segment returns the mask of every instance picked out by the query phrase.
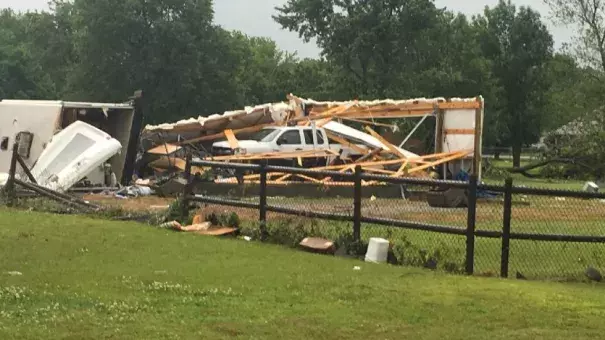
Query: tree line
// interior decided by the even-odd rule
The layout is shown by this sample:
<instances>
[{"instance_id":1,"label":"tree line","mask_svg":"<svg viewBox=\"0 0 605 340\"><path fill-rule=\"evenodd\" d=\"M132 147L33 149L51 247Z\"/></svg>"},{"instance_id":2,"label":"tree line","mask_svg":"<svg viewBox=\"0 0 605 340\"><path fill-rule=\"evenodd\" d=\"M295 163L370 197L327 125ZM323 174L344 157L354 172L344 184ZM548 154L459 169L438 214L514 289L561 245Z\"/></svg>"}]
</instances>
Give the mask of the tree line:
<instances>
[{"instance_id":1,"label":"tree line","mask_svg":"<svg viewBox=\"0 0 605 340\"><path fill-rule=\"evenodd\" d=\"M600 0L548 0L556 19L579 27L579 42L559 51L555 50L552 36L539 13L529 7L517 7L507 0L472 17L436 7L432 0L291 0L276 9L273 18L282 28L295 32L306 41L315 40L321 49L321 57L301 60L294 54L283 51L269 38L248 36L243 32L229 31L214 23L211 0L53 0L49 11L22 13L3 8L0 13L0 98L118 101L137 89L143 89L148 103L147 123L159 123L196 115L205 115L256 104L282 101L289 92L319 100L437 97L471 97L482 95L486 101L484 145L513 148L517 166L522 148L538 141L542 134L599 108L603 94L602 82L605 66L605 7Z\"/></svg>"}]
</instances>

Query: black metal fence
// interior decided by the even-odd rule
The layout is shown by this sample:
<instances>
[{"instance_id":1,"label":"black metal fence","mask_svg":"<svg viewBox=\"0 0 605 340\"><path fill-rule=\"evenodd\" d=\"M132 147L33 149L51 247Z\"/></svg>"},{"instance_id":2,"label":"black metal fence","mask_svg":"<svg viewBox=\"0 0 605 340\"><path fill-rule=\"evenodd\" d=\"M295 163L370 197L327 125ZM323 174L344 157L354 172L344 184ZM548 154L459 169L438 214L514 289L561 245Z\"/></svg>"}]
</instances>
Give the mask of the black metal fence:
<instances>
[{"instance_id":1,"label":"black metal fence","mask_svg":"<svg viewBox=\"0 0 605 340\"><path fill-rule=\"evenodd\" d=\"M350 235L350 241L363 243L371 237L382 237L390 240L398 263L421 266L468 274L538 279L575 280L583 278L588 267L598 269L605 266L605 194L573 191L538 189L515 187L511 178L502 186L478 185L475 177L465 182L425 180L393 177L363 173L359 167L354 173L346 173L295 168L189 160L187 166L188 183L184 193L183 215L188 214L191 203L195 202L224 211L234 211L241 217L242 224L262 238L285 233L278 228L288 228L297 237L314 236L338 239L344 234ZM284 189L267 181L267 173L278 173L337 178L342 185L339 196L325 194L328 189L319 184L313 185L316 195L280 196ZM260 175L257 183L236 185L243 190L206 190L212 183L194 183L190 175L191 166L252 172ZM437 186L463 190L468 198L465 208L442 208L430 206L425 197ZM393 186L400 187L403 198L382 198L381 194L391 190ZM388 183L385 185L363 185L371 182Z\"/></svg>"}]
</instances>

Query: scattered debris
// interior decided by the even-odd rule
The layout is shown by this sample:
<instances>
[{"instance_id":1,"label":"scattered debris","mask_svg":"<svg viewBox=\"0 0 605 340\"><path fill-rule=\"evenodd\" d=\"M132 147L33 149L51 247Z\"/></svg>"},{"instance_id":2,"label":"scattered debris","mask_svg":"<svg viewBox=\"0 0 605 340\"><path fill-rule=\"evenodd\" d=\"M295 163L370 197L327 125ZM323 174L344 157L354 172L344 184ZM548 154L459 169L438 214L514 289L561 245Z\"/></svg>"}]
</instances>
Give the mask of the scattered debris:
<instances>
[{"instance_id":1,"label":"scattered debris","mask_svg":"<svg viewBox=\"0 0 605 340\"><path fill-rule=\"evenodd\" d=\"M194 216L192 220L192 224L200 224L204 222L205 222L204 217L201 215L198 214Z\"/></svg>"},{"instance_id":2,"label":"scattered debris","mask_svg":"<svg viewBox=\"0 0 605 340\"><path fill-rule=\"evenodd\" d=\"M173 177L163 182L157 183L156 184L155 188L158 194L165 197L174 196L178 194L182 193L187 183L186 179L178 177Z\"/></svg>"},{"instance_id":3,"label":"scattered debris","mask_svg":"<svg viewBox=\"0 0 605 340\"><path fill-rule=\"evenodd\" d=\"M134 186L130 186L119 189L115 194L115 196L121 198L136 197L149 196L155 193L154 192L150 187L147 186L135 185Z\"/></svg>"},{"instance_id":4,"label":"scattered debris","mask_svg":"<svg viewBox=\"0 0 605 340\"><path fill-rule=\"evenodd\" d=\"M583 188L583 191L587 192L596 193L599 191L599 187L596 183L592 182L586 182Z\"/></svg>"},{"instance_id":5,"label":"scattered debris","mask_svg":"<svg viewBox=\"0 0 605 340\"><path fill-rule=\"evenodd\" d=\"M153 210L162 210L169 209L170 206L168 205L151 205L149 208Z\"/></svg>"},{"instance_id":6,"label":"scattered debris","mask_svg":"<svg viewBox=\"0 0 605 340\"><path fill-rule=\"evenodd\" d=\"M170 229L175 229L179 227L181 227L181 225L179 222L175 221L169 221L171 222L167 222L162 224L161 223L159 227L161 228Z\"/></svg>"},{"instance_id":7,"label":"scattered debris","mask_svg":"<svg viewBox=\"0 0 605 340\"><path fill-rule=\"evenodd\" d=\"M333 241L321 238L309 237L303 239L299 244L302 248L306 250L314 253L329 254L334 254L336 250L335 245Z\"/></svg>"},{"instance_id":8,"label":"scattered debris","mask_svg":"<svg viewBox=\"0 0 605 340\"><path fill-rule=\"evenodd\" d=\"M357 271L361 270L361 267L359 266L355 266L354 265L353 270Z\"/></svg>"},{"instance_id":9,"label":"scattered debris","mask_svg":"<svg viewBox=\"0 0 605 340\"><path fill-rule=\"evenodd\" d=\"M593 267L588 267L585 272L586 277L592 281L599 282L601 282L603 278L601 272L595 268Z\"/></svg>"},{"instance_id":10,"label":"scattered debris","mask_svg":"<svg viewBox=\"0 0 605 340\"><path fill-rule=\"evenodd\" d=\"M202 223L194 224L184 227L179 224L174 226L174 229L181 231L191 232L196 231L206 231L211 227L211 223L209 222L204 222Z\"/></svg>"},{"instance_id":11,"label":"scattered debris","mask_svg":"<svg viewBox=\"0 0 605 340\"><path fill-rule=\"evenodd\" d=\"M208 236L226 236L235 235L239 232L239 228L220 227L219 228L215 228L196 232L196 234Z\"/></svg>"},{"instance_id":12,"label":"scattered debris","mask_svg":"<svg viewBox=\"0 0 605 340\"><path fill-rule=\"evenodd\" d=\"M22 276L23 274L21 272L17 271L11 271L7 272L8 275L13 276Z\"/></svg>"},{"instance_id":13,"label":"scattered debris","mask_svg":"<svg viewBox=\"0 0 605 340\"><path fill-rule=\"evenodd\" d=\"M390 242L388 240L380 238L370 238L367 251L365 257L365 262L380 263L387 263L388 254L390 246Z\"/></svg>"}]
</instances>

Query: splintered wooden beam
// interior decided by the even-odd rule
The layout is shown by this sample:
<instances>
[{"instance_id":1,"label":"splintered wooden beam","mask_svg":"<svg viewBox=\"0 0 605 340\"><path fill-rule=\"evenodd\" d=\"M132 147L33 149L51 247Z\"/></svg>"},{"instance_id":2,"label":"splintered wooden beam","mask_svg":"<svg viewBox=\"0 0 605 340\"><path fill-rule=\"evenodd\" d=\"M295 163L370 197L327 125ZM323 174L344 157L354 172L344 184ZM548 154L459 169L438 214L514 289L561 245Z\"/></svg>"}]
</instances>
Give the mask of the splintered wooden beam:
<instances>
[{"instance_id":1,"label":"splintered wooden beam","mask_svg":"<svg viewBox=\"0 0 605 340\"><path fill-rule=\"evenodd\" d=\"M233 131L234 130L228 129L224 131L224 133L231 148L231 149L235 149L239 148L239 143L233 132Z\"/></svg>"},{"instance_id":2,"label":"splintered wooden beam","mask_svg":"<svg viewBox=\"0 0 605 340\"><path fill-rule=\"evenodd\" d=\"M305 175L299 174L294 174L294 176L316 183L322 183L322 181Z\"/></svg>"},{"instance_id":3,"label":"splintered wooden beam","mask_svg":"<svg viewBox=\"0 0 605 340\"><path fill-rule=\"evenodd\" d=\"M276 178L276 182L282 182L291 177L293 175L291 174L287 174L282 176L277 179Z\"/></svg>"},{"instance_id":4,"label":"splintered wooden beam","mask_svg":"<svg viewBox=\"0 0 605 340\"><path fill-rule=\"evenodd\" d=\"M180 142L181 145L186 144L191 144L206 141L210 141L226 137L224 132L203 136L187 140ZM265 124L248 127L245 128L232 130L233 134L235 135L243 133L251 133L259 131L266 127L269 127L277 125L274 123Z\"/></svg>"},{"instance_id":5,"label":"splintered wooden beam","mask_svg":"<svg viewBox=\"0 0 605 340\"><path fill-rule=\"evenodd\" d=\"M393 128L393 126L392 124L388 124L380 123L362 119L350 118L345 117L341 117L343 120L355 122L369 125L385 127L389 128Z\"/></svg>"},{"instance_id":6,"label":"splintered wooden beam","mask_svg":"<svg viewBox=\"0 0 605 340\"><path fill-rule=\"evenodd\" d=\"M392 165L399 164L405 161L407 159L397 159L395 160L382 161L372 162L368 162L354 163L355 167L356 166L358 165L362 167L369 166L379 166ZM326 170L337 170L342 168L342 165L338 165L334 166L319 167L311 169L312 170L319 170L317 171ZM411 163L414 160L410 160Z\"/></svg>"},{"instance_id":7,"label":"splintered wooden beam","mask_svg":"<svg viewBox=\"0 0 605 340\"><path fill-rule=\"evenodd\" d=\"M326 119L319 120L316 125L317 128L321 128L327 124L332 121L332 118L324 118Z\"/></svg>"},{"instance_id":8,"label":"splintered wooden beam","mask_svg":"<svg viewBox=\"0 0 605 340\"><path fill-rule=\"evenodd\" d=\"M444 132L444 134L449 135L474 135L476 131L474 130L476 129L445 129Z\"/></svg>"},{"instance_id":9,"label":"splintered wooden beam","mask_svg":"<svg viewBox=\"0 0 605 340\"><path fill-rule=\"evenodd\" d=\"M422 156L411 158L406 158L390 160L371 162L358 162L350 165L358 165L363 167L376 166L383 166L401 164L407 161L410 164L419 164L428 165L430 168L434 162L429 162L425 160L433 158L441 159L449 157L462 153L467 156L471 151L466 150L464 151L459 151L429 155ZM332 166L318 167L310 170L337 170L342 168L342 165L338 165Z\"/></svg>"},{"instance_id":10,"label":"splintered wooden beam","mask_svg":"<svg viewBox=\"0 0 605 340\"><path fill-rule=\"evenodd\" d=\"M408 174L410 174L427 169L428 168L436 166L445 163L458 159L463 158L470 154L472 152L470 151L458 151L447 157L444 157L432 162L413 168L408 171Z\"/></svg>"},{"instance_id":11,"label":"splintered wooden beam","mask_svg":"<svg viewBox=\"0 0 605 340\"><path fill-rule=\"evenodd\" d=\"M383 149L379 148L376 149L362 157L355 161L357 162L354 163L359 163L369 159L373 159L375 157L379 156Z\"/></svg>"},{"instance_id":12,"label":"splintered wooden beam","mask_svg":"<svg viewBox=\"0 0 605 340\"><path fill-rule=\"evenodd\" d=\"M387 170L374 168L368 167L364 167L363 170L367 172L371 172L383 174L389 175L393 175L396 173L393 171Z\"/></svg>"},{"instance_id":13,"label":"splintered wooden beam","mask_svg":"<svg viewBox=\"0 0 605 340\"><path fill-rule=\"evenodd\" d=\"M409 160L406 159L406 160L401 166L398 170L393 176L394 177L399 177L403 175L405 171L405 169L408 165L409 164Z\"/></svg>"},{"instance_id":14,"label":"splintered wooden beam","mask_svg":"<svg viewBox=\"0 0 605 340\"><path fill-rule=\"evenodd\" d=\"M412 112L416 114L423 111L430 112L436 109L450 110L457 109L477 109L481 108L481 102L476 100L471 101L436 101L430 102L424 101L397 103L390 104L386 103L380 105L370 106L363 106L363 103L354 104L350 112L355 113L373 113L394 112L403 111ZM322 107L320 106L313 109L319 114L331 109L332 108L325 108L321 111ZM339 105L343 105L346 103L342 103Z\"/></svg>"},{"instance_id":15,"label":"splintered wooden beam","mask_svg":"<svg viewBox=\"0 0 605 340\"><path fill-rule=\"evenodd\" d=\"M344 168L339 170L338 172L343 173L348 172L346 171L353 170L356 166L356 164L351 164L344 167Z\"/></svg>"},{"instance_id":16,"label":"splintered wooden beam","mask_svg":"<svg viewBox=\"0 0 605 340\"><path fill-rule=\"evenodd\" d=\"M373 137L377 139L383 144L394 154L400 157L401 158L407 158L405 154L404 154L396 147L389 142L376 132L368 126L364 127Z\"/></svg>"},{"instance_id":17,"label":"splintered wooden beam","mask_svg":"<svg viewBox=\"0 0 605 340\"><path fill-rule=\"evenodd\" d=\"M338 136L332 133L326 131L328 138L340 144L344 147L345 146L349 147L355 151L363 155L367 154L368 153L368 149L362 148L355 144L350 142L345 139Z\"/></svg>"},{"instance_id":18,"label":"splintered wooden beam","mask_svg":"<svg viewBox=\"0 0 605 340\"><path fill-rule=\"evenodd\" d=\"M271 159L286 159L307 158L324 157L328 156L339 155L332 150L306 150L308 151L286 152L278 152L257 154L241 155L226 156L210 157L208 159L216 161L244 161L248 160Z\"/></svg>"}]
</instances>

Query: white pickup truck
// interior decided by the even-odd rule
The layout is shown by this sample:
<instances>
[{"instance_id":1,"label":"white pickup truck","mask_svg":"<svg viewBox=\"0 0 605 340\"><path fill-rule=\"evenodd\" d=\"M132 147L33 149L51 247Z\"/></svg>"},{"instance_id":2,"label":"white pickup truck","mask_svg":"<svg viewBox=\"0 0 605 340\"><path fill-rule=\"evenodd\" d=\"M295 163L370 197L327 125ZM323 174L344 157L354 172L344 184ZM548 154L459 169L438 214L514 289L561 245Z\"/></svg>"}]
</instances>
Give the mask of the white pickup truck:
<instances>
[{"instance_id":1,"label":"white pickup truck","mask_svg":"<svg viewBox=\"0 0 605 340\"><path fill-rule=\"evenodd\" d=\"M213 156L223 156L237 154L254 154L280 152L290 152L319 150L325 150L329 149L341 154L342 157L353 157L362 155L349 147L338 144L331 144L324 128L315 128L308 126L285 126L281 127L271 127L265 128L253 135L249 139L237 141L240 148L233 150L227 141L213 142L212 149ZM359 147L366 148L362 143Z\"/></svg>"}]
</instances>

